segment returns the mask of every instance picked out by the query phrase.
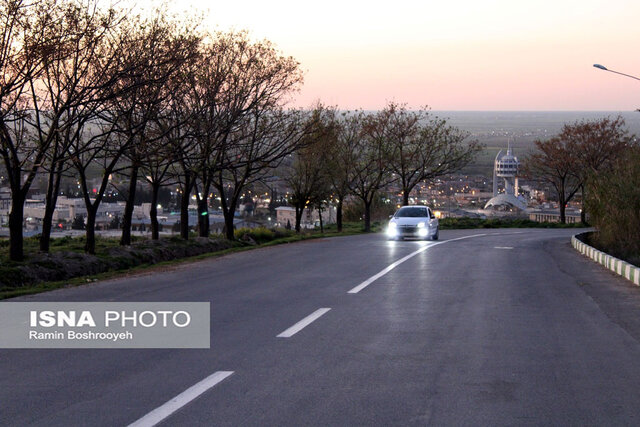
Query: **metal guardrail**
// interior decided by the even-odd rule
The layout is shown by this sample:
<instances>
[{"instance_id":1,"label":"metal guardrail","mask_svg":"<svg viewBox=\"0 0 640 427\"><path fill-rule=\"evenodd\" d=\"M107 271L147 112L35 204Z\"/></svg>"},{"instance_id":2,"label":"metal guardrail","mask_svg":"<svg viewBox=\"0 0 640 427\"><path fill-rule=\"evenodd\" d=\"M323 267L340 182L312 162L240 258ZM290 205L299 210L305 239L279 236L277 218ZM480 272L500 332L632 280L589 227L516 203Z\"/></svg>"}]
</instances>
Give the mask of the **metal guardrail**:
<instances>
[{"instance_id":1,"label":"metal guardrail","mask_svg":"<svg viewBox=\"0 0 640 427\"><path fill-rule=\"evenodd\" d=\"M573 247L579 252L604 266L615 273L624 277L634 283L635 285L640 286L640 268L610 255L584 243L579 238L583 233L572 236L571 242Z\"/></svg>"}]
</instances>

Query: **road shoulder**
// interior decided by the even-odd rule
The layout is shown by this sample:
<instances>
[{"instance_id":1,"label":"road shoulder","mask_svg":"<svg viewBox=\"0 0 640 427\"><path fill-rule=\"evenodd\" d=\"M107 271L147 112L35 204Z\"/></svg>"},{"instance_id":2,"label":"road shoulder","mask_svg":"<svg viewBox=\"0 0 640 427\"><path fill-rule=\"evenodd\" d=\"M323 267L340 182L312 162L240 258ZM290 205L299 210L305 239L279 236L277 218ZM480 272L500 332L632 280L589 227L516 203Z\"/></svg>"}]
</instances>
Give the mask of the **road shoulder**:
<instances>
[{"instance_id":1,"label":"road shoulder","mask_svg":"<svg viewBox=\"0 0 640 427\"><path fill-rule=\"evenodd\" d=\"M574 279L566 286L578 286L594 301L610 320L622 328L637 341L640 342L640 288L629 281L587 258L576 251L568 240L563 238L550 240L545 243L545 250L550 253L561 271Z\"/></svg>"}]
</instances>

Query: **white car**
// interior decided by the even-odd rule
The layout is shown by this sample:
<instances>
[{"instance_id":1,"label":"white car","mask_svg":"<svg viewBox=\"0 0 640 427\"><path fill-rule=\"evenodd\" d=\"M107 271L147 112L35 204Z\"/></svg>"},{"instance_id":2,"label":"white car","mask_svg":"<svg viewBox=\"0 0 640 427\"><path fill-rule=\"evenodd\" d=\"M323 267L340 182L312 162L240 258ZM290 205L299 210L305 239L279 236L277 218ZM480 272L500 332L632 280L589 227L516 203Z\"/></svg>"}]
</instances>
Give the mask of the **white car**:
<instances>
[{"instance_id":1,"label":"white car","mask_svg":"<svg viewBox=\"0 0 640 427\"><path fill-rule=\"evenodd\" d=\"M402 206L391 218L388 226L387 233L388 238L393 240L407 238L413 238L438 240L439 234L439 227L438 220L431 209L426 206L415 206Z\"/></svg>"}]
</instances>

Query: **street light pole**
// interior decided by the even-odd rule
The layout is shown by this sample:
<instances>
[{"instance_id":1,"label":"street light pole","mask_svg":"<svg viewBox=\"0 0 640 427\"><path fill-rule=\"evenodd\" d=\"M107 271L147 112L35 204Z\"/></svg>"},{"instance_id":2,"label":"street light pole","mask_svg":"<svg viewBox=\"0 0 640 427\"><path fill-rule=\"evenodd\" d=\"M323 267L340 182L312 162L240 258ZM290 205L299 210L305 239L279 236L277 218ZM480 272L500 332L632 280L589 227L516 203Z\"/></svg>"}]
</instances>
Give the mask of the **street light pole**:
<instances>
[{"instance_id":1,"label":"street light pole","mask_svg":"<svg viewBox=\"0 0 640 427\"><path fill-rule=\"evenodd\" d=\"M612 70L611 70L600 64L594 64L593 66L598 69L611 72L617 74L625 76L636 80L640 80L640 78L630 75Z\"/></svg>"}]
</instances>

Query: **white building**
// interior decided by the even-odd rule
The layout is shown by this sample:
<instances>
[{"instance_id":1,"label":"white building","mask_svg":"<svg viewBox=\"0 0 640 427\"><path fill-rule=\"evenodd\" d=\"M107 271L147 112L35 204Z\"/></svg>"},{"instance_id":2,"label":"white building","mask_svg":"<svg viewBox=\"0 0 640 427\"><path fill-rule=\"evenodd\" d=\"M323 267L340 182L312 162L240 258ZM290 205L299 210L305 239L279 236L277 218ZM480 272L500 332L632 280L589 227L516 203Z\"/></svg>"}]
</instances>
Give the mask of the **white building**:
<instances>
[{"instance_id":1,"label":"white building","mask_svg":"<svg viewBox=\"0 0 640 427\"><path fill-rule=\"evenodd\" d=\"M493 185L493 197L485 204L485 210L491 207L498 208L516 208L520 210L526 210L526 204L524 199L518 195L518 178L517 176L519 164L517 157L513 155L510 144L505 155L501 149L496 157L494 164ZM504 179L504 193L498 193L498 178Z\"/></svg>"},{"instance_id":2,"label":"white building","mask_svg":"<svg viewBox=\"0 0 640 427\"><path fill-rule=\"evenodd\" d=\"M9 215L11 208L11 193L10 189L6 187L2 187L0 190L0 224L4 224L8 223Z\"/></svg>"},{"instance_id":3,"label":"white building","mask_svg":"<svg viewBox=\"0 0 640 427\"><path fill-rule=\"evenodd\" d=\"M87 210L83 198L69 198L59 195L53 215L53 222L71 222L78 216L86 219L87 215ZM96 215L96 224L97 228L104 228L117 216L122 218L125 206L124 202L111 203L107 202L101 202ZM24 215L27 223L36 224L43 222L45 211L45 205L44 200L38 199L30 199L25 202Z\"/></svg>"}]
</instances>

